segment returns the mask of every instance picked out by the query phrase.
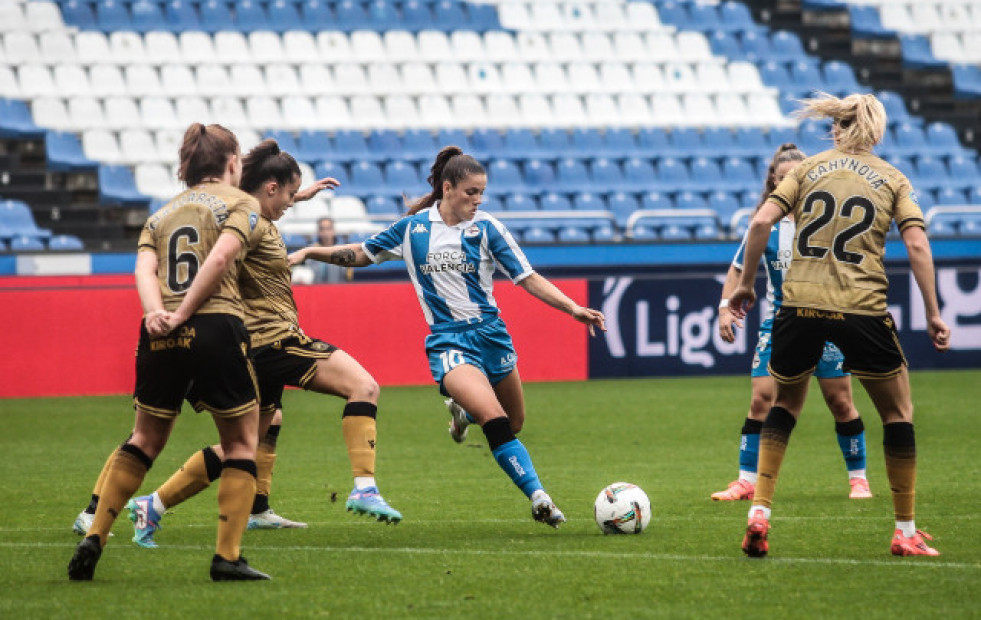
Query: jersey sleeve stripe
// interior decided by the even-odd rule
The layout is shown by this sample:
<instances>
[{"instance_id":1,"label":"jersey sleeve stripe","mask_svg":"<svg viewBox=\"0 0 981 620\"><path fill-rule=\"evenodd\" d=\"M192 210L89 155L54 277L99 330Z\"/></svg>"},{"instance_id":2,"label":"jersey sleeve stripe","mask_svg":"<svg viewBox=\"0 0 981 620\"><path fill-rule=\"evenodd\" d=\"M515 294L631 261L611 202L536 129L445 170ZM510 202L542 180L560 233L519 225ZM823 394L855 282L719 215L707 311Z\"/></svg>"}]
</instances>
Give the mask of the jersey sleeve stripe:
<instances>
[{"instance_id":1,"label":"jersey sleeve stripe","mask_svg":"<svg viewBox=\"0 0 981 620\"><path fill-rule=\"evenodd\" d=\"M771 194L766 200L773 202L786 214L790 212L793 208L793 206L780 196L775 194Z\"/></svg>"},{"instance_id":2,"label":"jersey sleeve stripe","mask_svg":"<svg viewBox=\"0 0 981 620\"><path fill-rule=\"evenodd\" d=\"M898 223L898 229L900 232L911 226L916 226L921 228L925 228L925 223L923 219L916 217L911 217L913 218L908 218Z\"/></svg>"}]
</instances>

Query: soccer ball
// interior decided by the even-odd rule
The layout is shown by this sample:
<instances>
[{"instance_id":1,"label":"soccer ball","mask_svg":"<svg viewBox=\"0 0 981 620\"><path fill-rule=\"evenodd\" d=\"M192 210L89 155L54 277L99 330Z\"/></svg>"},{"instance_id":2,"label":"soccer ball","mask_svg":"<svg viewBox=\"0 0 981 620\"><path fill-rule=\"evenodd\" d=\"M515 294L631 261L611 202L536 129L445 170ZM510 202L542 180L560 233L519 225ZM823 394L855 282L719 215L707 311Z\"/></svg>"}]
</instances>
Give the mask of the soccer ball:
<instances>
[{"instance_id":1,"label":"soccer ball","mask_svg":"<svg viewBox=\"0 0 981 620\"><path fill-rule=\"evenodd\" d=\"M638 534L644 531L649 523L651 516L651 506L649 498L641 488L633 484L625 482L615 482L604 488L597 497L594 504L594 514L597 525L605 534Z\"/></svg>"}]
</instances>

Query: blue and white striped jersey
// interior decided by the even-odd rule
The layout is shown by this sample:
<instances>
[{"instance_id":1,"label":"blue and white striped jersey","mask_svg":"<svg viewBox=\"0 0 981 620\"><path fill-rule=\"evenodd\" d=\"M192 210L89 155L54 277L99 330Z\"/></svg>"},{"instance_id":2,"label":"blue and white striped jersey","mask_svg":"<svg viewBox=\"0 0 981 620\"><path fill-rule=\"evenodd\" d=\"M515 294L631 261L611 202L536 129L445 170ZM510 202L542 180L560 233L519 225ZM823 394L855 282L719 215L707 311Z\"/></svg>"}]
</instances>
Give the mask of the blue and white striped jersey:
<instances>
[{"instance_id":1,"label":"blue and white striped jersey","mask_svg":"<svg viewBox=\"0 0 981 620\"><path fill-rule=\"evenodd\" d=\"M772 320L782 304L783 298L782 290L785 271L790 267L792 256L792 246L795 235L795 226L793 221L788 218L783 218L771 228L771 232L766 245L763 258L767 276L767 290L766 299L768 303L762 321ZM743 270L744 255L747 236L744 236L743 240L737 251L732 264L739 270Z\"/></svg>"},{"instance_id":2,"label":"blue and white striped jersey","mask_svg":"<svg viewBox=\"0 0 981 620\"><path fill-rule=\"evenodd\" d=\"M362 246L367 256L375 263L398 259L404 260L427 322L434 331L451 330L492 320L497 317L499 310L493 295L493 274L497 267L516 284L534 272L522 251L504 225L491 215L478 210L473 220L447 227L440 216L437 205L401 219L385 230L364 241Z\"/></svg>"}]
</instances>

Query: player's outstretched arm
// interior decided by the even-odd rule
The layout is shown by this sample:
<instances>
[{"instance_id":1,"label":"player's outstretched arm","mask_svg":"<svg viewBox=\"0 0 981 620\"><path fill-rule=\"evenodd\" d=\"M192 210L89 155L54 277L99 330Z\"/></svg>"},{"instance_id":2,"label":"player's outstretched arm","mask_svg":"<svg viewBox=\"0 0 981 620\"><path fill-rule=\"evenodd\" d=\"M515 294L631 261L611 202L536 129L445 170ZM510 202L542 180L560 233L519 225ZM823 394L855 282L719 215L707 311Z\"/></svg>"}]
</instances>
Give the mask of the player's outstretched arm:
<instances>
[{"instance_id":1,"label":"player's outstretched arm","mask_svg":"<svg viewBox=\"0 0 981 620\"><path fill-rule=\"evenodd\" d=\"M294 197L294 202L301 202L309 200L315 196L321 191L335 188L341 185L337 179L330 177L326 177L316 181L309 186L297 191Z\"/></svg>"},{"instance_id":2,"label":"player's outstretched arm","mask_svg":"<svg viewBox=\"0 0 981 620\"><path fill-rule=\"evenodd\" d=\"M780 206L773 202L768 200L761 206L752 219L747 234L743 264L758 266L764 252L771 228L778 221L783 217L784 213ZM748 269L743 270L739 281L729 300L729 309L736 318L743 319L756 302L756 296L754 287L756 272L755 266L752 270Z\"/></svg>"},{"instance_id":3,"label":"player's outstretched arm","mask_svg":"<svg viewBox=\"0 0 981 620\"><path fill-rule=\"evenodd\" d=\"M549 305L572 316L576 320L587 325L591 336L595 336L595 327L606 332L605 317L600 311L578 305L547 279L537 273L533 273L519 282L520 286L537 298Z\"/></svg>"},{"instance_id":4,"label":"player's outstretched arm","mask_svg":"<svg viewBox=\"0 0 981 620\"><path fill-rule=\"evenodd\" d=\"M363 267L373 264L359 243L343 245L326 247L316 246L309 246L288 255L288 262L290 266L301 264L307 259L311 259L346 267Z\"/></svg>"},{"instance_id":5,"label":"player's outstretched arm","mask_svg":"<svg viewBox=\"0 0 981 620\"><path fill-rule=\"evenodd\" d=\"M941 352L947 351L950 346L950 330L941 317L936 292L934 265L928 239L924 230L917 226L908 226L901 234L908 253L911 269L922 296L928 324L928 333L936 349Z\"/></svg>"}]
</instances>

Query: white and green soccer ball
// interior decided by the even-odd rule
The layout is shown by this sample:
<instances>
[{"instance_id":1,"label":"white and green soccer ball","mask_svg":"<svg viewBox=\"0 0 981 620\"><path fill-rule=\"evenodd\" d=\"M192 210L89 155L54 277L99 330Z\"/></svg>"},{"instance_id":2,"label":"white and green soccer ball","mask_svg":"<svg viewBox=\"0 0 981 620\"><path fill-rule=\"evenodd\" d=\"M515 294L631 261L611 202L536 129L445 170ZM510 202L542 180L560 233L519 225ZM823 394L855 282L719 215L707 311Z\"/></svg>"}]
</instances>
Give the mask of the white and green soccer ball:
<instances>
[{"instance_id":1,"label":"white and green soccer ball","mask_svg":"<svg viewBox=\"0 0 981 620\"><path fill-rule=\"evenodd\" d=\"M604 488L597 497L594 504L594 514L597 525L605 534L639 534L645 530L651 519L651 506L649 498L641 488L633 484L625 482L615 482Z\"/></svg>"}]
</instances>

